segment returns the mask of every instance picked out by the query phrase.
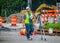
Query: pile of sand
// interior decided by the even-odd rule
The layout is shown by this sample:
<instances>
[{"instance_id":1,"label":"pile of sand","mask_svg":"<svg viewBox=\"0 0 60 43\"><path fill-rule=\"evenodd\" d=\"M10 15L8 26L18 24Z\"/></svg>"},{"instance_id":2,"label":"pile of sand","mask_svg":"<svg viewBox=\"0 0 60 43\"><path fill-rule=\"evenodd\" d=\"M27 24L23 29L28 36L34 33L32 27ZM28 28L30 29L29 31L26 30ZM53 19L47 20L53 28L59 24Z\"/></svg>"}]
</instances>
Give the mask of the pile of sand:
<instances>
[{"instance_id":1,"label":"pile of sand","mask_svg":"<svg viewBox=\"0 0 60 43\"><path fill-rule=\"evenodd\" d=\"M17 14L12 14L8 17L6 21L9 23L11 23L11 17L14 15L17 17L17 23L22 23L23 18L22 20L22 14L21 13L17 13Z\"/></svg>"}]
</instances>

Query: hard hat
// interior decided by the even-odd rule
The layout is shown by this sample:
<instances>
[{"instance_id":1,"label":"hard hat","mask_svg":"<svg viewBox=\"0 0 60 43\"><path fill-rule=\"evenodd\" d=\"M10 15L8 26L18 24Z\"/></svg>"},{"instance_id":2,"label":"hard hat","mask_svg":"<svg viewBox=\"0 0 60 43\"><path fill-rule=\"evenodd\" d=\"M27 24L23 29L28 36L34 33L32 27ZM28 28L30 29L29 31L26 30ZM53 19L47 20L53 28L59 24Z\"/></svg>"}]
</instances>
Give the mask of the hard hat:
<instances>
[{"instance_id":1,"label":"hard hat","mask_svg":"<svg viewBox=\"0 0 60 43\"><path fill-rule=\"evenodd\" d=\"M26 9L30 9L30 7L26 7Z\"/></svg>"}]
</instances>

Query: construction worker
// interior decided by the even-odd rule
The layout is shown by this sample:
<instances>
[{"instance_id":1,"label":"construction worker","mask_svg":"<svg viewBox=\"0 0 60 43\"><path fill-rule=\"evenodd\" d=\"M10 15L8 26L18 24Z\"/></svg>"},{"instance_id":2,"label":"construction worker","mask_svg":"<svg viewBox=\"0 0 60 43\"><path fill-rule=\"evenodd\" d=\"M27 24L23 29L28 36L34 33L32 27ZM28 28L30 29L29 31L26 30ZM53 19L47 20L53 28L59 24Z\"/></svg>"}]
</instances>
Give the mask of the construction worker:
<instances>
[{"instance_id":1,"label":"construction worker","mask_svg":"<svg viewBox=\"0 0 60 43\"><path fill-rule=\"evenodd\" d=\"M33 19L33 15L30 8L28 7L26 7L26 12L24 14L24 16L23 16L26 29L26 36L28 40L32 40L32 38L30 36L32 31L34 30L32 20Z\"/></svg>"}]
</instances>

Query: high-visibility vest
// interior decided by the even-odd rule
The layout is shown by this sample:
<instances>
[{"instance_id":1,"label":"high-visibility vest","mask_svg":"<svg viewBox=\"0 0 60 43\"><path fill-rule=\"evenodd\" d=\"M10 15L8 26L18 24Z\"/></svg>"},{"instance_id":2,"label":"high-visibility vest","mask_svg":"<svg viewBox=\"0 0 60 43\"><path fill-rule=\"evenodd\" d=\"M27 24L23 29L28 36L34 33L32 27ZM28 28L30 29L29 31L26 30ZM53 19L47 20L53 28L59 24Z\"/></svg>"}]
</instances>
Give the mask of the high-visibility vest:
<instances>
[{"instance_id":1,"label":"high-visibility vest","mask_svg":"<svg viewBox=\"0 0 60 43\"><path fill-rule=\"evenodd\" d=\"M28 12L26 12L25 15L26 15L26 19L23 21L28 24L29 24L29 17ZM30 16L33 16L31 12L30 13L31 15Z\"/></svg>"}]
</instances>

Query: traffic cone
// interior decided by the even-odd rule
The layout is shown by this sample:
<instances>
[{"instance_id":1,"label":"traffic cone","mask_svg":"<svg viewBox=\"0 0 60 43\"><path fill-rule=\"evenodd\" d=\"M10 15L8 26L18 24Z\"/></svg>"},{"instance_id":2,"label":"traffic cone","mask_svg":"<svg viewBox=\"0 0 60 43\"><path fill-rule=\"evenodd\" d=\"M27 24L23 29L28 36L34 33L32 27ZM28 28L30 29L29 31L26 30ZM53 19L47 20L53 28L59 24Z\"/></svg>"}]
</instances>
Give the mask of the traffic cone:
<instances>
[{"instance_id":1,"label":"traffic cone","mask_svg":"<svg viewBox=\"0 0 60 43\"><path fill-rule=\"evenodd\" d=\"M17 22L16 17L17 16L12 16L11 21L11 26L16 26L16 20Z\"/></svg>"},{"instance_id":2,"label":"traffic cone","mask_svg":"<svg viewBox=\"0 0 60 43\"><path fill-rule=\"evenodd\" d=\"M20 30L19 34L22 35L26 35L26 29L20 29ZM34 31L31 32L31 35L35 35L37 33L35 29Z\"/></svg>"},{"instance_id":3,"label":"traffic cone","mask_svg":"<svg viewBox=\"0 0 60 43\"><path fill-rule=\"evenodd\" d=\"M26 29L20 29L19 35L20 34L21 35L25 35L26 33Z\"/></svg>"},{"instance_id":4,"label":"traffic cone","mask_svg":"<svg viewBox=\"0 0 60 43\"><path fill-rule=\"evenodd\" d=\"M0 16L0 26L2 26L2 16Z\"/></svg>"}]
</instances>

